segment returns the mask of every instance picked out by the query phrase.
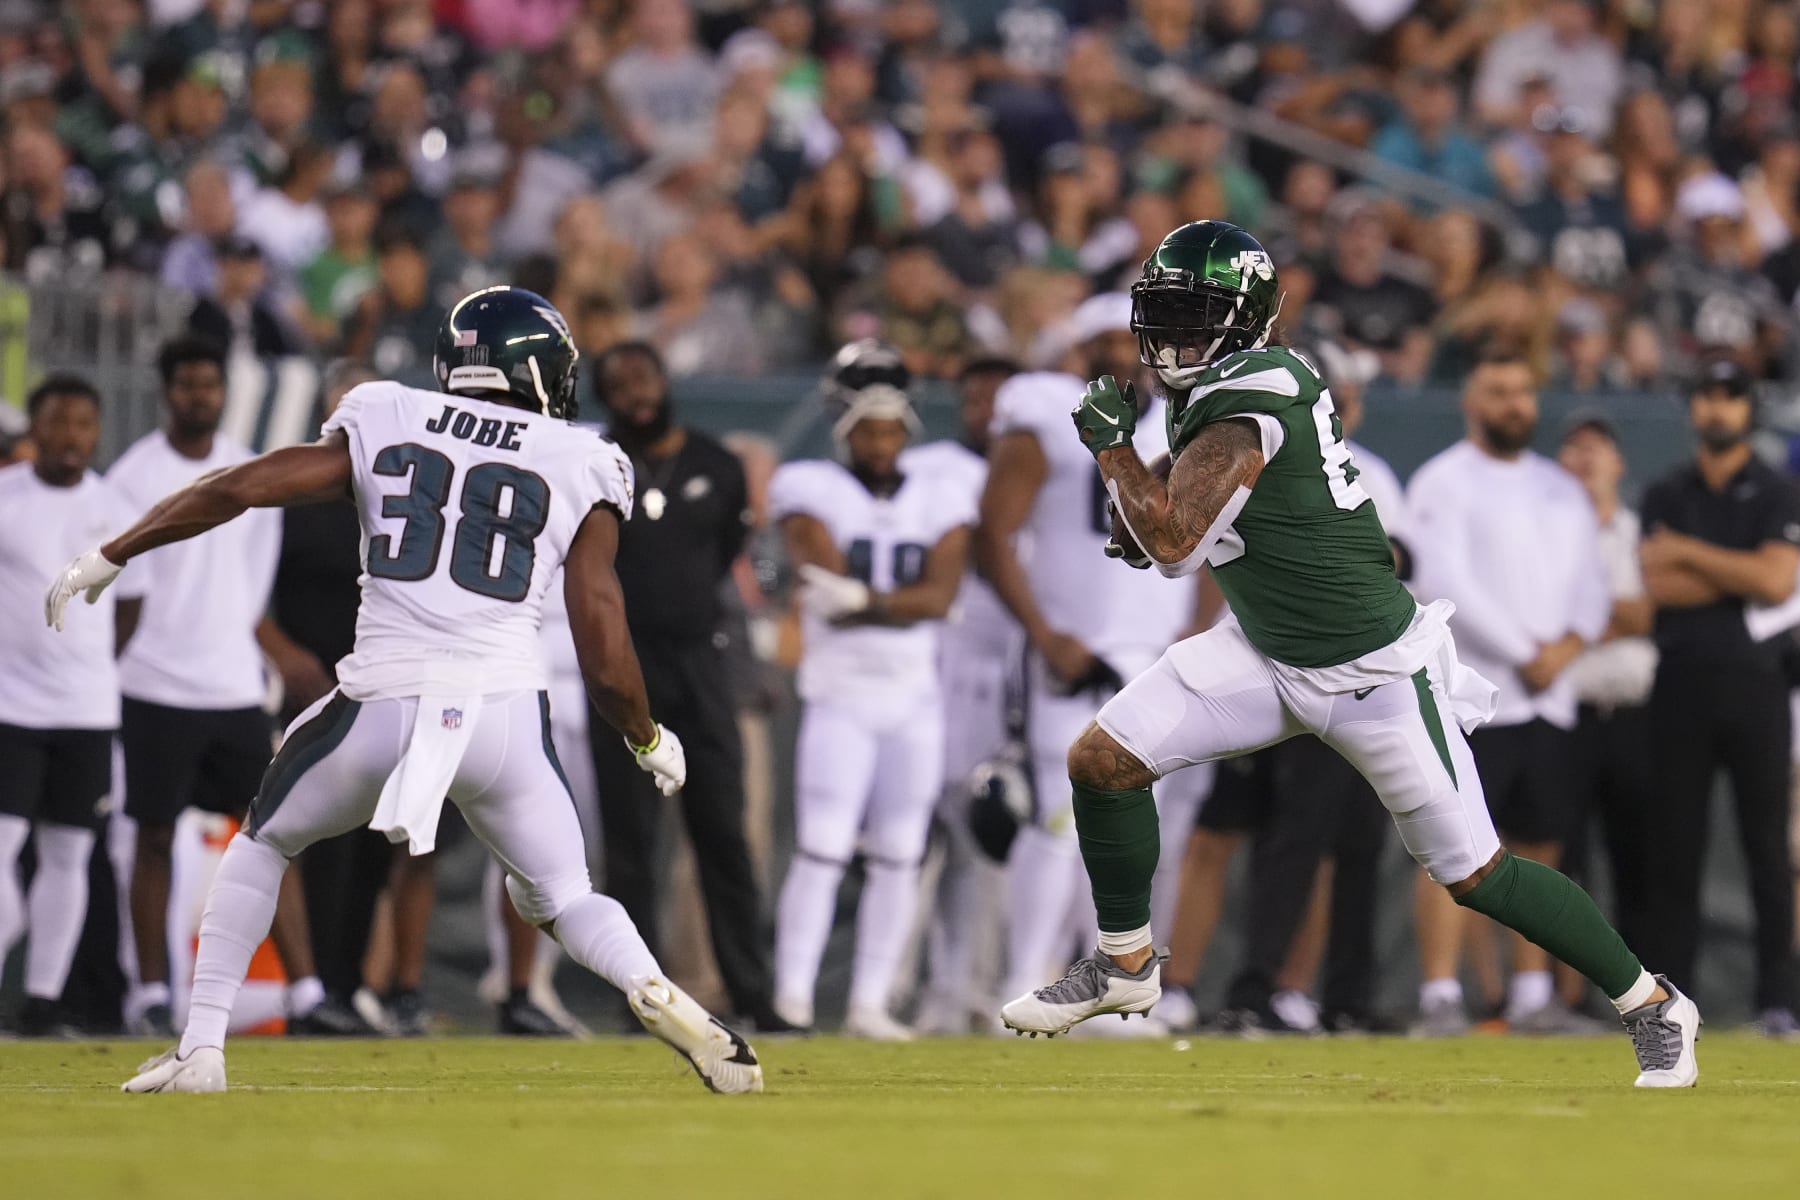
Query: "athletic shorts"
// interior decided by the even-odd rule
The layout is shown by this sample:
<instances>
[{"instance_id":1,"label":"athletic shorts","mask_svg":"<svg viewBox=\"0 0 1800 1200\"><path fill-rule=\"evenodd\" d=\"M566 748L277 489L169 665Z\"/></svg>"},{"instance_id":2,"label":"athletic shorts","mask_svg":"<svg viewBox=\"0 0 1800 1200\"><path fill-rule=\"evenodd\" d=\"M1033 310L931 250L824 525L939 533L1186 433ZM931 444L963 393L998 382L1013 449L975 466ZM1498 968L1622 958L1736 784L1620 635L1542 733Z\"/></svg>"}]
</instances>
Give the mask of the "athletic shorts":
<instances>
[{"instance_id":1,"label":"athletic shorts","mask_svg":"<svg viewBox=\"0 0 1800 1200\"><path fill-rule=\"evenodd\" d=\"M0 814L96 830L103 824L111 806L111 749L114 733L110 730L40 730L0 723Z\"/></svg>"},{"instance_id":2,"label":"athletic shorts","mask_svg":"<svg viewBox=\"0 0 1800 1200\"><path fill-rule=\"evenodd\" d=\"M1467 736L1496 827L1506 840L1522 843L1562 843L1570 834L1577 815L1577 801L1570 783L1574 775L1574 734L1538 718L1524 723L1480 727Z\"/></svg>"},{"instance_id":3,"label":"athletic shorts","mask_svg":"<svg viewBox=\"0 0 1800 1200\"><path fill-rule=\"evenodd\" d=\"M194 806L210 812L241 816L249 807L272 756L271 725L260 708L221 710L183 709L125 698L122 704L121 740L125 759L126 790L124 811L136 821L154 827L171 827L183 810Z\"/></svg>"}]
</instances>

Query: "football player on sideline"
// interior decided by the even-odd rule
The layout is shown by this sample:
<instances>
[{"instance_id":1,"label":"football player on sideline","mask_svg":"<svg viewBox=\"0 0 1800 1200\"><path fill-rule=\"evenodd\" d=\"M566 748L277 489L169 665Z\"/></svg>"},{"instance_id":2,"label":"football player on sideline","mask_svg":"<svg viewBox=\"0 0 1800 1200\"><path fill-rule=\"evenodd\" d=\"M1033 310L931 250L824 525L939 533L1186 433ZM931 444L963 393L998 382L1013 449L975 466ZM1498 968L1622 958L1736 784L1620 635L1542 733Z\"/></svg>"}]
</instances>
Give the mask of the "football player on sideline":
<instances>
[{"instance_id":1,"label":"football player on sideline","mask_svg":"<svg viewBox=\"0 0 1800 1200\"><path fill-rule=\"evenodd\" d=\"M1513 856L1499 845L1463 731L1493 713L1495 688L1457 661L1444 600L1421 609L1398 580L1388 539L1357 474L1328 390L1305 358L1269 342L1280 300L1273 262L1254 237L1222 221L1184 224L1160 242L1131 293L1140 353L1169 391L1169 441L1175 459L1165 483L1147 468L1131 443L1139 412L1132 386L1106 376L1091 383L1071 413L1081 441L1098 461L1121 519L1122 556L1176 578L1210 564L1233 618L1177 645L1109 701L1068 752L1079 836L1101 929L1098 949L1060 980L1006 1004L1002 1019L1017 1031L1054 1034L1101 1013L1148 1012L1160 994L1160 959L1150 936L1150 890L1160 848L1151 782L1189 764L1233 756L1311 731L1362 771L1394 818L1409 853L1463 906L1492 917L1580 971L1610 996L1632 1037L1643 1088L1693 1085L1698 1009L1665 978L1649 974L1585 893L1553 868Z\"/></svg>"},{"instance_id":2,"label":"football player on sideline","mask_svg":"<svg viewBox=\"0 0 1800 1200\"><path fill-rule=\"evenodd\" d=\"M597 434L572 426L577 353L562 315L532 291L498 286L471 294L452 308L438 334L435 368L444 395L378 381L351 390L313 444L281 449L203 477L160 502L127 531L71 564L47 593L45 618L59 630L75 593L93 602L130 559L152 548L199 535L250 510L353 497L364 531L364 572L354 651L338 666L339 685L296 719L218 869L202 919L189 1022L178 1047L144 1064L124 1091L218 1092L227 1087L222 1040L253 951L268 933L279 885L292 857L314 842L366 823L421 854L430 849L446 794L507 870L507 889L522 916L553 934L573 958L624 991L644 1027L677 1050L715 1092L761 1091L761 1069L749 1045L667 980L618 902L593 892L579 823L552 744L543 661L537 647L544 597L560 567L577 651L596 711L627 739L639 763L671 795L686 778L681 742L651 718L612 562L633 498L632 470L622 452Z\"/></svg>"},{"instance_id":3,"label":"football player on sideline","mask_svg":"<svg viewBox=\"0 0 1800 1200\"><path fill-rule=\"evenodd\" d=\"M775 1010L794 1026L811 1027L817 977L845 868L860 846L867 873L859 904L846 1034L879 1040L910 1040L914 1033L889 1014L890 999L916 911L919 873L944 766L944 713L937 666L938 626L958 594L974 515L971 491L947 486L933 476L901 472L899 455L920 427L906 391L910 374L895 349L863 340L840 349L824 386L840 460L791 461L774 472L768 502L799 576L803 647L797 686L804 705L796 753L796 849L778 901Z\"/></svg>"}]
</instances>

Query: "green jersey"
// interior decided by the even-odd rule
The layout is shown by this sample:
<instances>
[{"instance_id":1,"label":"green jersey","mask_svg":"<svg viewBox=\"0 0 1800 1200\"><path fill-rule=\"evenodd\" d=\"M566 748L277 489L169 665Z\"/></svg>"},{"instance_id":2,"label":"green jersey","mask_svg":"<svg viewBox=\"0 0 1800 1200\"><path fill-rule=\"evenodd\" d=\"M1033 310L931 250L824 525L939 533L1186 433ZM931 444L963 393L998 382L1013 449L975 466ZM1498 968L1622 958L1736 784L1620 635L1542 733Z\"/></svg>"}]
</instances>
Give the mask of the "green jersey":
<instances>
[{"instance_id":1,"label":"green jersey","mask_svg":"<svg viewBox=\"0 0 1800 1200\"><path fill-rule=\"evenodd\" d=\"M1314 367L1300 354L1280 346L1231 354L1211 365L1186 394L1173 393L1168 410L1170 447L1177 456L1204 426L1233 416L1254 419L1261 432L1266 463L1248 498L1207 560L1249 642L1271 659L1300 668L1343 665L1391 643L1407 629L1417 606L1395 575L1390 544L1370 498L1361 485L1328 390Z\"/></svg>"}]
</instances>

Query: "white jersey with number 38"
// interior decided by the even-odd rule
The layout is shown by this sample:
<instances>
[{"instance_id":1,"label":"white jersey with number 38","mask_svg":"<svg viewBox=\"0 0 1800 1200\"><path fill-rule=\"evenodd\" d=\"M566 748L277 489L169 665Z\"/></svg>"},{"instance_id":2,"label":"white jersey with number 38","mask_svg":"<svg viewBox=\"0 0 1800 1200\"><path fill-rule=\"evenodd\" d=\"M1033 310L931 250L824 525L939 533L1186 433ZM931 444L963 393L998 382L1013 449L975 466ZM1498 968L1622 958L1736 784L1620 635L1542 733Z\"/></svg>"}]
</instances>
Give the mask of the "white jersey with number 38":
<instances>
[{"instance_id":1,"label":"white jersey with number 38","mask_svg":"<svg viewBox=\"0 0 1800 1200\"><path fill-rule=\"evenodd\" d=\"M930 552L948 533L975 520L973 500L965 489L943 487L934 474L907 474L898 490L888 497L876 497L847 469L836 462L810 460L784 463L772 477L769 495L770 514L777 521L796 514L817 518L844 556L847 572L881 593L919 581ZM937 622L922 622L903 628L866 625L834 627L807 614L803 622L803 655L797 685L803 700L873 704L884 709L898 708L936 689Z\"/></svg>"},{"instance_id":2,"label":"white jersey with number 38","mask_svg":"<svg viewBox=\"0 0 1800 1200\"><path fill-rule=\"evenodd\" d=\"M354 650L337 668L344 694L362 701L448 690L489 694L546 687L539 643L543 604L579 527L595 506L607 506L629 518L634 482L628 457L597 433L544 415L491 402L379 382L353 388L324 426L325 435L341 429L349 439L354 496L361 517L363 574Z\"/></svg>"}]
</instances>

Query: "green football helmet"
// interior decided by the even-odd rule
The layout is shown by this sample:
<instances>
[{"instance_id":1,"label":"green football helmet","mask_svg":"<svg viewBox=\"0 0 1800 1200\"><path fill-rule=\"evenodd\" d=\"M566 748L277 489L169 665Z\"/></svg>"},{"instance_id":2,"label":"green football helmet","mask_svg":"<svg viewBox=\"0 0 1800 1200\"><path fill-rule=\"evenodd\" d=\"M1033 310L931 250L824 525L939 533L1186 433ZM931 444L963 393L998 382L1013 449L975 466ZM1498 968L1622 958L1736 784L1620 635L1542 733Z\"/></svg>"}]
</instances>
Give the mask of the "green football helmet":
<instances>
[{"instance_id":1,"label":"green football helmet","mask_svg":"<svg viewBox=\"0 0 1800 1200\"><path fill-rule=\"evenodd\" d=\"M553 305L537 293L517 287L495 286L465 296L448 312L435 341L434 370L440 389L452 393L506 392L524 401L529 408L563 420L577 416L576 386L578 353L566 321Z\"/></svg>"},{"instance_id":2,"label":"green football helmet","mask_svg":"<svg viewBox=\"0 0 1800 1200\"><path fill-rule=\"evenodd\" d=\"M1132 329L1138 336L1142 362L1155 368L1165 384L1173 388L1188 387L1210 364L1234 352L1264 347L1270 337L1281 300L1273 259L1256 239L1237 225L1209 220L1186 224L1167 234L1144 264L1140 278L1132 286Z\"/></svg>"}]
</instances>

